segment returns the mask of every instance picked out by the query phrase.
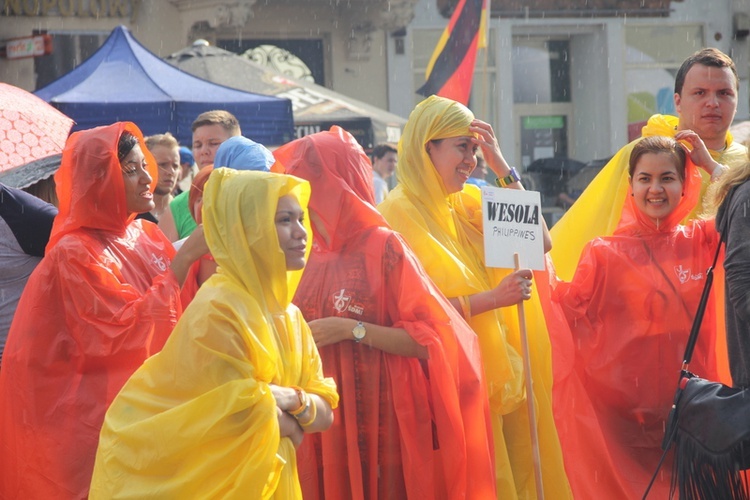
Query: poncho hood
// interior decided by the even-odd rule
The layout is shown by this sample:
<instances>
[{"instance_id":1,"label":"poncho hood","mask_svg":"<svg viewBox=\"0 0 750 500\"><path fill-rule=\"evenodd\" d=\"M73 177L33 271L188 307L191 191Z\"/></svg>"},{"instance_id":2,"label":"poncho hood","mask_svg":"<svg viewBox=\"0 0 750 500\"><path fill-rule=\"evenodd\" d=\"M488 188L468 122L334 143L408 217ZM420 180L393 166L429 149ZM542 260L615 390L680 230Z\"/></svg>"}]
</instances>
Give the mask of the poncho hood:
<instances>
[{"instance_id":1,"label":"poncho hood","mask_svg":"<svg viewBox=\"0 0 750 500\"><path fill-rule=\"evenodd\" d=\"M215 167L228 167L240 170L249 170L268 171L274 162L273 154L264 146L249 139L242 136L235 136L225 140L218 148L214 160Z\"/></svg>"},{"instance_id":2,"label":"poncho hood","mask_svg":"<svg viewBox=\"0 0 750 500\"><path fill-rule=\"evenodd\" d=\"M438 212L434 214L438 220L445 220L445 228L455 235L455 229L451 227L450 207L459 205L459 193L448 194L443 182L426 150L427 143L433 140L464 136L476 136L468 130L474 118L473 113L462 104L452 100L433 95L417 105L410 115L398 146L399 164L396 173L399 184L403 184L406 191L413 194L417 199L424 200L421 204L427 209ZM408 168L412 165L425 168Z\"/></svg>"},{"instance_id":3,"label":"poncho hood","mask_svg":"<svg viewBox=\"0 0 750 500\"><path fill-rule=\"evenodd\" d=\"M285 255L279 244L274 221L279 198L288 194L294 195L304 210L308 205L310 189L307 182L292 176L255 171L239 171L220 167L212 172L204 189L203 223L206 240L212 255L219 267L219 272L239 283L272 313L283 312L291 302L296 286L288 284ZM310 239L308 234L308 248Z\"/></svg>"},{"instance_id":4,"label":"poncho hood","mask_svg":"<svg viewBox=\"0 0 750 500\"><path fill-rule=\"evenodd\" d=\"M375 208L371 163L362 148L351 134L338 126L334 126L328 131L309 135L281 147L273 153L278 162L273 166L274 171L284 172L300 177L309 181L315 193L325 193L311 198L309 207L320 219L329 237L327 242L316 230L314 238L317 249L331 251L340 249L353 233L373 227L387 227L387 223Z\"/></svg>"},{"instance_id":5,"label":"poncho hood","mask_svg":"<svg viewBox=\"0 0 750 500\"><path fill-rule=\"evenodd\" d=\"M136 137L147 162L147 170L152 179L150 190L153 193L158 177L156 162L146 146L140 129L132 122L120 122L113 124L73 133L69 138L63 151L60 169L55 175L56 191L59 202L59 213L55 220L47 248L48 253L64 235L82 228L101 230L122 235L129 224L138 214L128 212L125 195L125 187L121 167L117 155L117 146L121 135L127 131Z\"/></svg>"},{"instance_id":6,"label":"poncho hood","mask_svg":"<svg viewBox=\"0 0 750 500\"><path fill-rule=\"evenodd\" d=\"M646 137L656 135L662 135L670 137L673 137L678 129L679 123L679 118L675 116L669 115L656 114L651 116L646 124L642 129L642 137ZM733 137L730 131L727 131L726 135L725 144L727 148L733 145L734 141ZM717 157L719 152L709 150L715 158Z\"/></svg>"},{"instance_id":7,"label":"poncho hood","mask_svg":"<svg viewBox=\"0 0 750 500\"><path fill-rule=\"evenodd\" d=\"M671 232L684 219L688 216L698 202L700 195L702 178L699 170L688 157L685 170L685 178L683 182L683 194L677 206L667 217L657 223L652 220L638 208L632 195L632 187L628 186L628 195L625 201L620 222L614 233L616 235L625 232L632 233Z\"/></svg>"}]
</instances>

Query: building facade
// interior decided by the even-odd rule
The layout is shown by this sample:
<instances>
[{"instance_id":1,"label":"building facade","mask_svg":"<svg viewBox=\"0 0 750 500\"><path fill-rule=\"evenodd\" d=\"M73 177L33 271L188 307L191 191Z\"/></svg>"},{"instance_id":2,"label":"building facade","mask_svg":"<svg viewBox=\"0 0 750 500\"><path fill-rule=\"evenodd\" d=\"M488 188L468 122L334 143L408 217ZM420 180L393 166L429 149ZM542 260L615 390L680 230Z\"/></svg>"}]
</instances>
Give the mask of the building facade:
<instances>
[{"instance_id":1,"label":"building facade","mask_svg":"<svg viewBox=\"0 0 750 500\"><path fill-rule=\"evenodd\" d=\"M750 118L748 81L749 57L750 3L742 0L671 0L632 1L622 0L563 1L557 0L492 0L492 19L490 24L488 50L478 55L470 107L481 117L491 122L497 130L502 149L515 165L527 166L536 160L549 157L571 158L585 162L610 156L631 139L639 135L642 124L653 113L674 114L674 76L680 64L688 55L706 46L717 47L733 57L740 76L740 95L737 120ZM411 61L389 53L390 88L403 88L408 81L395 79L409 73L415 89L424 81L424 71L444 20L439 8L450 8L451 0L438 1L424 0L418 4L414 19L406 33L406 45L414 48ZM390 93L389 106L396 113L406 113L413 104L411 97Z\"/></svg>"},{"instance_id":2,"label":"building facade","mask_svg":"<svg viewBox=\"0 0 750 500\"><path fill-rule=\"evenodd\" d=\"M542 158L569 158L584 162L609 156L636 134L651 113L673 113L673 77L684 57L705 46L716 46L734 57L741 79L738 119L749 119L750 3L745 0L492 0L487 47L478 54L471 104L477 116L493 123L508 161L523 168ZM457 0L118 0L0 0L0 45L6 44L5 56L0 58L0 80L32 91L73 68L94 51L117 25L125 24L142 44L162 58L187 46L200 37L224 49L249 54L255 61L282 66L295 75L405 117L421 98L414 91L424 82L424 72L436 43ZM10 47L16 56L31 47L31 36L47 34L53 53L34 57L6 58ZM18 48L18 38L28 46Z\"/></svg>"}]
</instances>

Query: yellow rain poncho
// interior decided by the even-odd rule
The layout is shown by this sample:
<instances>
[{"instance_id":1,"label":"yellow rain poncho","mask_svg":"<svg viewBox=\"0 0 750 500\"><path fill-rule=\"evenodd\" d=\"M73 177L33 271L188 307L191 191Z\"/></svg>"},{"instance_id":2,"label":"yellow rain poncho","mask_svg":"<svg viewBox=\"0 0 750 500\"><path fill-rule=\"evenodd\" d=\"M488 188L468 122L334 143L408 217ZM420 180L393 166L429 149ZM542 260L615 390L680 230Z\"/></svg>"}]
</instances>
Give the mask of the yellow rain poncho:
<instances>
[{"instance_id":1,"label":"yellow rain poncho","mask_svg":"<svg viewBox=\"0 0 750 500\"><path fill-rule=\"evenodd\" d=\"M628 186L628 164L632 148L641 139L637 139L620 149L595 178L567 212L550 230L554 246L550 253L558 276L563 280L570 281L574 275L583 247L593 238L611 235L620 221ZM713 159L729 168L742 165L748 160L746 147L734 141L731 134L727 133L725 150L719 152L709 150ZM642 129L642 137L655 136L659 135L673 138L676 134L679 121L677 117L666 115L653 115ZM710 177L702 169L703 182L700 197L702 201ZM693 219L704 210L701 202L695 208L686 219Z\"/></svg>"},{"instance_id":2,"label":"yellow rain poncho","mask_svg":"<svg viewBox=\"0 0 750 500\"><path fill-rule=\"evenodd\" d=\"M467 108L451 100L433 96L419 104L411 114L399 146L398 185L378 208L394 229L402 234L420 259L429 275L448 298L470 295L495 288L511 270L493 269L484 266L484 257L480 193L474 186L465 186L462 192L448 195L443 184L424 147L429 140L472 135L467 128L474 117ZM498 499L536 499L536 491L528 414L525 399L519 328L516 307L508 307L473 316L469 322L479 338L493 419ZM525 304L538 420L537 427L540 443L543 478L546 498L564 499L570 497L570 490L564 469L559 441L554 424L551 405L552 370L549 341L538 295Z\"/></svg>"},{"instance_id":3,"label":"yellow rain poncho","mask_svg":"<svg viewBox=\"0 0 750 500\"><path fill-rule=\"evenodd\" d=\"M308 392L319 395L335 407L339 400L332 380L323 378L320 359L311 334L299 310L290 302L295 289L288 286L284 252L279 247L274 220L279 197L293 193L304 209L309 197L309 184L294 177L261 172L239 172L223 168L213 171L204 192L203 222L208 245L219 267L218 272L205 282L177 325L162 352L151 358L132 376L108 410L101 434L91 489L91 498L240 498L244 499L301 498L294 446L289 438L280 438L276 403L268 384L300 387Z\"/></svg>"}]
</instances>

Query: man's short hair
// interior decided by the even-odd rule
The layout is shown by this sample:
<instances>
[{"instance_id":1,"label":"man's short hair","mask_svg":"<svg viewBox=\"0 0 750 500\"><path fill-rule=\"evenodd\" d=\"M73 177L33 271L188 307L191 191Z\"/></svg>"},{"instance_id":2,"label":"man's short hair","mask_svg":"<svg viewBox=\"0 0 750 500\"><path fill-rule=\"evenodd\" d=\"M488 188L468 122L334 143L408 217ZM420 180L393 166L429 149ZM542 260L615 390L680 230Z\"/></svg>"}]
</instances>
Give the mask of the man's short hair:
<instances>
[{"instance_id":1,"label":"man's short hair","mask_svg":"<svg viewBox=\"0 0 750 500\"><path fill-rule=\"evenodd\" d=\"M223 110L212 110L200 114L193 122L191 128L193 133L199 127L210 125L219 125L227 131L231 137L241 135L241 131L239 123L236 117L230 112Z\"/></svg>"},{"instance_id":2,"label":"man's short hair","mask_svg":"<svg viewBox=\"0 0 750 500\"><path fill-rule=\"evenodd\" d=\"M374 147L372 151L372 155L374 159L380 159L388 153L397 153L397 149L392 145L384 143L383 144L379 144Z\"/></svg>"},{"instance_id":3,"label":"man's short hair","mask_svg":"<svg viewBox=\"0 0 750 500\"><path fill-rule=\"evenodd\" d=\"M175 149L179 148L179 144L175 137L169 132L164 133L166 134L157 134L146 137L144 139L146 146L150 151L156 146L164 146L171 149Z\"/></svg>"},{"instance_id":4,"label":"man's short hair","mask_svg":"<svg viewBox=\"0 0 750 500\"><path fill-rule=\"evenodd\" d=\"M676 74L674 92L681 95L685 79L688 72L693 66L697 64L710 67L723 68L729 68L734 73L736 90L739 90L739 79L736 67L732 59L721 51L715 48L704 48L690 56L684 61Z\"/></svg>"}]
</instances>

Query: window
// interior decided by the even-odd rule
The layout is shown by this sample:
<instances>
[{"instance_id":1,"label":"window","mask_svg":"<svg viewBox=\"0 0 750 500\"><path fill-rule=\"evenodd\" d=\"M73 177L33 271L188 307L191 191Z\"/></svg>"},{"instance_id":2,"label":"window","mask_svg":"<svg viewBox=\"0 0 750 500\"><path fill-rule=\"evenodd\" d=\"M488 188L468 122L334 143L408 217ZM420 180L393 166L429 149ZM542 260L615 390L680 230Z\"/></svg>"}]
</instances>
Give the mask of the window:
<instances>
[{"instance_id":1,"label":"window","mask_svg":"<svg viewBox=\"0 0 750 500\"><path fill-rule=\"evenodd\" d=\"M512 58L513 76L514 103L524 103L534 104L571 102L569 40L553 40L540 37L514 37Z\"/></svg>"},{"instance_id":2,"label":"window","mask_svg":"<svg viewBox=\"0 0 750 500\"><path fill-rule=\"evenodd\" d=\"M69 72L95 53L109 36L109 32L73 32L57 33L49 31L41 31L35 30L33 34L48 34L52 36L53 51L51 54L35 58L34 63L36 78L36 89L41 88Z\"/></svg>"}]
</instances>

